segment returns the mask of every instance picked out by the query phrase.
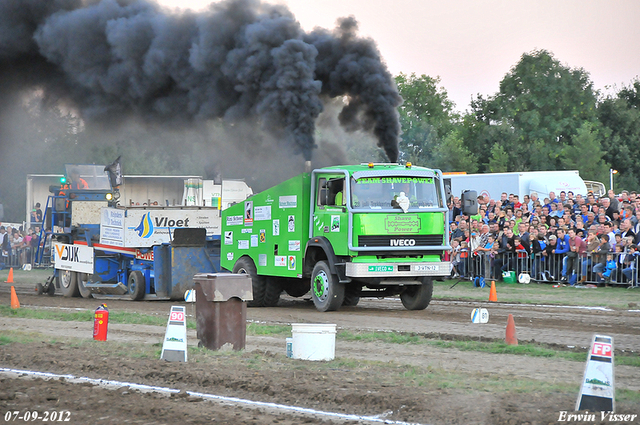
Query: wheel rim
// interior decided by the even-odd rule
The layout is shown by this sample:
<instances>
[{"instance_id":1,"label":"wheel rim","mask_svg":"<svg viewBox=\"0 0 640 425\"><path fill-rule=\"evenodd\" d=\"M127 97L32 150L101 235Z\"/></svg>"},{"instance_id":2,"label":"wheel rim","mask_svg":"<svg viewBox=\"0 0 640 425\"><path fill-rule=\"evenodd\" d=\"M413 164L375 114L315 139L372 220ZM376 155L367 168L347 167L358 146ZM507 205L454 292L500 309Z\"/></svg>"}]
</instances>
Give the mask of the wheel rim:
<instances>
[{"instance_id":1,"label":"wheel rim","mask_svg":"<svg viewBox=\"0 0 640 425\"><path fill-rule=\"evenodd\" d=\"M328 296L329 280L327 275L325 271L321 270L314 279L313 290L315 295L318 300L322 301L326 300Z\"/></svg>"},{"instance_id":2,"label":"wheel rim","mask_svg":"<svg viewBox=\"0 0 640 425\"><path fill-rule=\"evenodd\" d=\"M67 271L65 271L60 273L60 285L65 288L69 288L71 281L71 272Z\"/></svg>"}]
</instances>

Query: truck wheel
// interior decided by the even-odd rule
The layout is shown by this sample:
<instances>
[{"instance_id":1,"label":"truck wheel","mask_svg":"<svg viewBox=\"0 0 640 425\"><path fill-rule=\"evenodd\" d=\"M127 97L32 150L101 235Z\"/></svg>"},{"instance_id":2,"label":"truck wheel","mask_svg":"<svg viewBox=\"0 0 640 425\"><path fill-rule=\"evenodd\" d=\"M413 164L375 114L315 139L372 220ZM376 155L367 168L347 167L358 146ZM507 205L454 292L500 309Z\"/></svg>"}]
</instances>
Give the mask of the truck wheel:
<instances>
[{"instance_id":1,"label":"truck wheel","mask_svg":"<svg viewBox=\"0 0 640 425\"><path fill-rule=\"evenodd\" d=\"M401 301L405 308L409 310L423 310L428 306L432 298L433 286L433 282L431 278L424 278L422 285L413 285L407 286L405 290L400 295Z\"/></svg>"},{"instance_id":2,"label":"truck wheel","mask_svg":"<svg viewBox=\"0 0 640 425\"><path fill-rule=\"evenodd\" d=\"M77 281L79 293L83 298L93 298L93 296L90 289L85 286L88 281L89 275L86 273L78 273L77 277Z\"/></svg>"},{"instance_id":3,"label":"truck wheel","mask_svg":"<svg viewBox=\"0 0 640 425\"><path fill-rule=\"evenodd\" d=\"M137 270L130 273L128 279L128 294L132 300L140 300L144 297L146 288L145 280L144 276L142 272Z\"/></svg>"},{"instance_id":4,"label":"truck wheel","mask_svg":"<svg viewBox=\"0 0 640 425\"><path fill-rule=\"evenodd\" d=\"M280 278L274 277L264 277L266 283L265 288L265 292L263 305L266 307L274 307L278 304L282 290L282 283Z\"/></svg>"},{"instance_id":5,"label":"truck wheel","mask_svg":"<svg viewBox=\"0 0 640 425\"><path fill-rule=\"evenodd\" d=\"M288 279L284 287L285 292L292 297L301 297L309 292L310 288L310 283L309 279L299 279Z\"/></svg>"},{"instance_id":6,"label":"truck wheel","mask_svg":"<svg viewBox=\"0 0 640 425\"><path fill-rule=\"evenodd\" d=\"M252 259L243 255L235 264L232 271L234 273L251 275L250 276L252 280L253 301L248 301L247 306L252 307L260 307L264 306L266 287L265 277L257 275L257 270Z\"/></svg>"},{"instance_id":7,"label":"truck wheel","mask_svg":"<svg viewBox=\"0 0 640 425\"><path fill-rule=\"evenodd\" d=\"M357 306L360 301L358 294L362 288L358 286L354 287L350 285L344 289L344 300L342 301L342 305L348 307L353 307Z\"/></svg>"},{"instance_id":8,"label":"truck wheel","mask_svg":"<svg viewBox=\"0 0 640 425\"><path fill-rule=\"evenodd\" d=\"M339 283L338 277L331 273L329 266L325 261L319 261L314 267L311 278L312 286L312 298L316 309L322 312L338 310L343 303L345 292L345 288L344 284Z\"/></svg>"},{"instance_id":9,"label":"truck wheel","mask_svg":"<svg viewBox=\"0 0 640 425\"><path fill-rule=\"evenodd\" d=\"M77 273L75 272L63 270L59 270L57 277L57 286L59 286L64 297L79 297L79 292L77 284Z\"/></svg>"}]
</instances>

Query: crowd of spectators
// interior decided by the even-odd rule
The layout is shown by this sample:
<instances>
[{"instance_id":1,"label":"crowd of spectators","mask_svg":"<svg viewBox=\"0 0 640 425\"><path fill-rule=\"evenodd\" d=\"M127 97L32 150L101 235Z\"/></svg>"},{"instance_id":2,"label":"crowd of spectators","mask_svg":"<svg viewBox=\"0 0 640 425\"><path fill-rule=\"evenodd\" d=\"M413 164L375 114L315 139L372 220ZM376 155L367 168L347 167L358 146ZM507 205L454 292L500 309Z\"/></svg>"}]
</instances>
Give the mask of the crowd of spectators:
<instances>
[{"instance_id":1,"label":"crowd of spectators","mask_svg":"<svg viewBox=\"0 0 640 425\"><path fill-rule=\"evenodd\" d=\"M637 269L640 239L640 196L635 192L624 191L617 197L611 189L607 195L597 198L591 193L585 196L571 192L551 193L541 200L535 191L521 199L515 194L502 193L499 200L478 196L478 214L471 216L463 215L460 198L453 198L449 206L449 214L452 248L449 254L453 265L452 275L463 277L478 275L499 280L505 271L528 272L533 280L577 284L592 281L599 286L608 286L615 269L616 283L624 283L633 287L638 286ZM478 257L483 261L474 261Z\"/></svg>"},{"instance_id":2,"label":"crowd of spectators","mask_svg":"<svg viewBox=\"0 0 640 425\"><path fill-rule=\"evenodd\" d=\"M0 269L7 267L21 267L25 264L32 264L34 255L39 241L36 227L32 227L24 231L22 227L16 228L0 225L0 244L1 248L0 263Z\"/></svg>"}]
</instances>

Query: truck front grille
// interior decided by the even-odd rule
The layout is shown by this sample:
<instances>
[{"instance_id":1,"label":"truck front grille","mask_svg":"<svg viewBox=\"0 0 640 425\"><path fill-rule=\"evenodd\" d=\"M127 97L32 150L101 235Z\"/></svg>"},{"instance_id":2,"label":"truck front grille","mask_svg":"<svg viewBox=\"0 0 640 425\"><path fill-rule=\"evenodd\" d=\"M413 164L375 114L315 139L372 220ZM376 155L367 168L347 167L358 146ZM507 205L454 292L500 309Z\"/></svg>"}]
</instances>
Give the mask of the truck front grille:
<instances>
[{"instance_id":1,"label":"truck front grille","mask_svg":"<svg viewBox=\"0 0 640 425\"><path fill-rule=\"evenodd\" d=\"M400 235L396 236L382 235L372 235L358 236L358 247L397 247L432 246L443 246L443 236L436 234L434 235Z\"/></svg>"}]
</instances>

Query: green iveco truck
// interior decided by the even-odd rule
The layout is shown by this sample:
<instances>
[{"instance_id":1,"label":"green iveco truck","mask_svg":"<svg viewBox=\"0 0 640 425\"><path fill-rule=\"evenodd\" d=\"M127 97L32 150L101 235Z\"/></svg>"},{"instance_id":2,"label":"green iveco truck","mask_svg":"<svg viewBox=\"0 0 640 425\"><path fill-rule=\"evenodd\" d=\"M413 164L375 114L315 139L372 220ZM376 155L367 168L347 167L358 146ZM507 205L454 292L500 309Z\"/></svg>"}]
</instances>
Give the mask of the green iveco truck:
<instances>
[{"instance_id":1,"label":"green iveco truck","mask_svg":"<svg viewBox=\"0 0 640 425\"><path fill-rule=\"evenodd\" d=\"M223 211L222 231L221 267L233 272L250 274L253 282L253 306L275 306L283 290L293 297L300 297L310 291L315 307L321 311L338 310L342 305L355 306L361 297L378 297L399 295L404 306L411 311L425 309L430 302L433 288L433 279L450 275L450 263L444 260L444 252L449 249L449 227L447 201L441 171L410 165L368 163L359 165L327 167L304 173L253 196ZM475 200L472 196L463 203L473 208Z\"/></svg>"}]
</instances>

